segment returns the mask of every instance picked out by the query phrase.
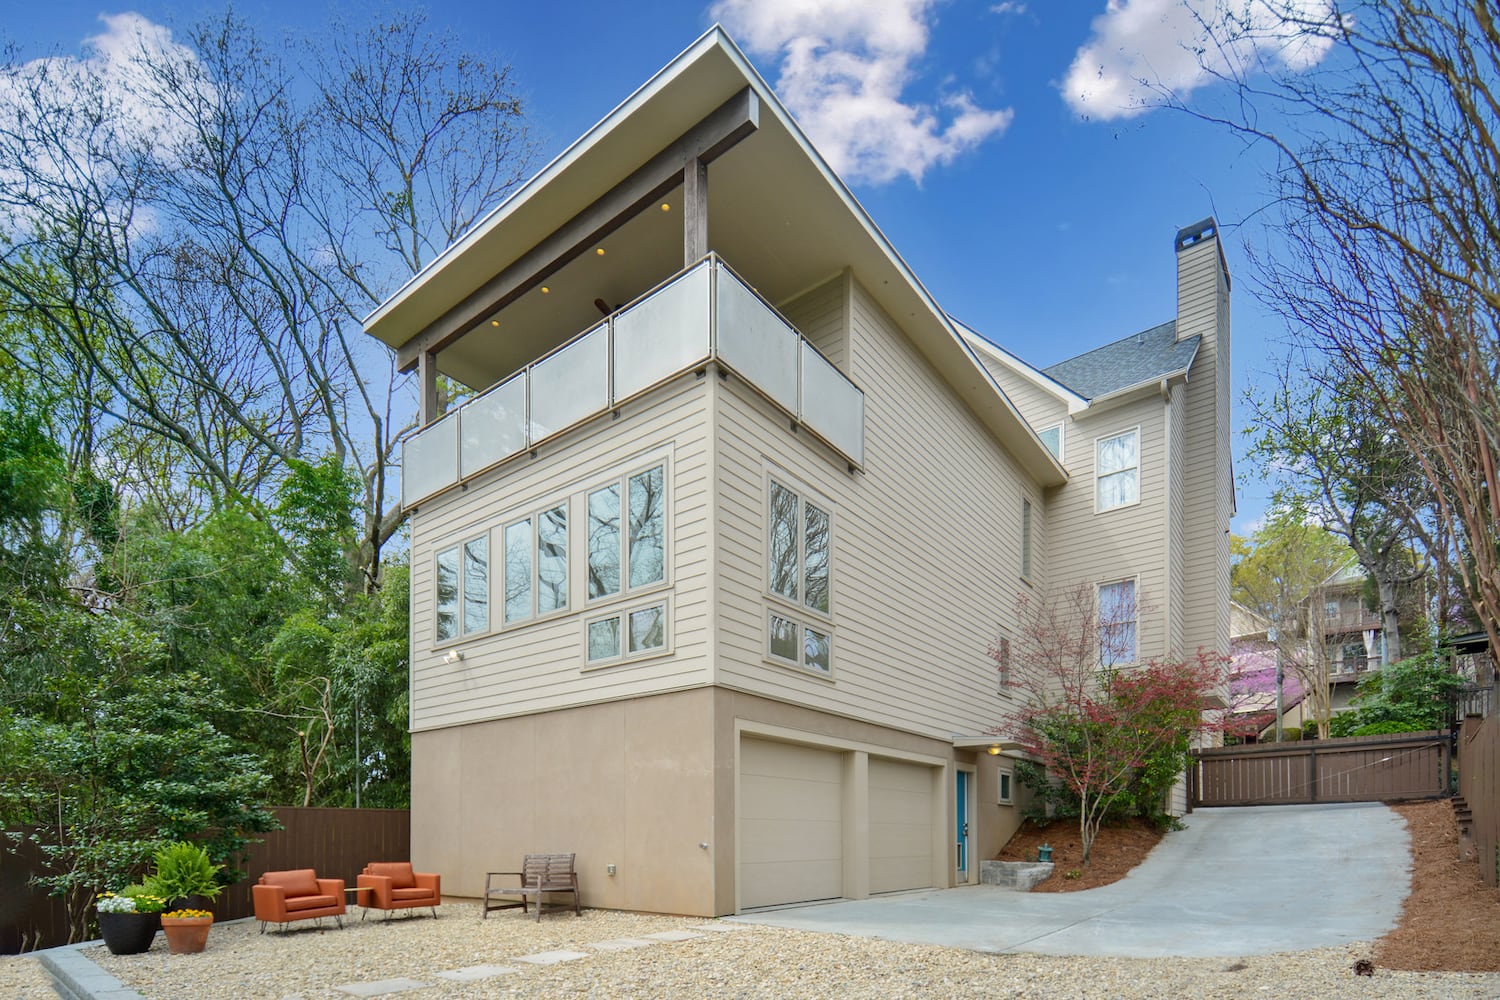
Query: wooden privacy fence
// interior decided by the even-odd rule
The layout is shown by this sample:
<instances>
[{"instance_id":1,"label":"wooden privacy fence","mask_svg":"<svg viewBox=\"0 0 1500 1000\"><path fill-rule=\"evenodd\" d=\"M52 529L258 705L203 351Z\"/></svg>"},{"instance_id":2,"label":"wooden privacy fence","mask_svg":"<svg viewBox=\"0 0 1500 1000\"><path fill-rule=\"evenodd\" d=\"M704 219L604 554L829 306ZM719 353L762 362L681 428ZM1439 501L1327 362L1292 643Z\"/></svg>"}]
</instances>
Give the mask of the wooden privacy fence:
<instances>
[{"instance_id":1,"label":"wooden privacy fence","mask_svg":"<svg viewBox=\"0 0 1500 1000\"><path fill-rule=\"evenodd\" d=\"M1437 797L1448 794L1452 744L1445 733L1427 732L1195 750L1188 774L1192 807L1399 800Z\"/></svg>"},{"instance_id":2,"label":"wooden privacy fence","mask_svg":"<svg viewBox=\"0 0 1500 1000\"><path fill-rule=\"evenodd\" d=\"M321 876L341 878L352 888L358 874L369 861L410 860L410 812L406 810L276 807L272 811L284 829L262 835L263 840L248 847L242 868L249 876L224 890L212 907L217 919L229 920L254 914L250 887L264 871L313 867ZM43 858L33 845L0 840L0 954L10 954L67 943L67 920L62 903L28 884L29 878L43 866Z\"/></svg>"},{"instance_id":3,"label":"wooden privacy fence","mask_svg":"<svg viewBox=\"0 0 1500 1000\"><path fill-rule=\"evenodd\" d=\"M244 868L249 877L223 891L213 908L217 919L225 920L253 915L251 886L264 871L297 868L315 868L321 877L342 878L350 888L366 864L372 861L402 861L410 859L410 810L278 807L273 811L284 829L262 835L262 841L249 847Z\"/></svg>"},{"instance_id":4,"label":"wooden privacy fence","mask_svg":"<svg viewBox=\"0 0 1500 1000\"><path fill-rule=\"evenodd\" d=\"M1500 715L1492 714L1484 718L1468 717L1462 721L1458 744L1459 792L1472 812L1471 833L1475 855L1485 882L1492 886L1497 885L1497 864L1500 852Z\"/></svg>"}]
</instances>

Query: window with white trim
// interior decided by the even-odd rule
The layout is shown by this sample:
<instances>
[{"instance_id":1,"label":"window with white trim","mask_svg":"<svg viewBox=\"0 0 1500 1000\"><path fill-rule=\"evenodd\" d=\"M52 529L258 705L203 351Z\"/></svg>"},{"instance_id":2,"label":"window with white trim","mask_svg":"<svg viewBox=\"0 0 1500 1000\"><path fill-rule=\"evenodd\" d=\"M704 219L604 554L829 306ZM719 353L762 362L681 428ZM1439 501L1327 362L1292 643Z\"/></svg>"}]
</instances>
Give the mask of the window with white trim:
<instances>
[{"instance_id":1,"label":"window with white trim","mask_svg":"<svg viewBox=\"0 0 1500 1000\"><path fill-rule=\"evenodd\" d=\"M997 771L997 804L1004 805L1009 805L1013 803L1013 769L1002 768Z\"/></svg>"},{"instance_id":2,"label":"window with white trim","mask_svg":"<svg viewBox=\"0 0 1500 1000\"><path fill-rule=\"evenodd\" d=\"M826 615L830 609L830 519L828 513L793 489L774 479L770 480L768 589L774 594Z\"/></svg>"},{"instance_id":3,"label":"window with white trim","mask_svg":"<svg viewBox=\"0 0 1500 1000\"><path fill-rule=\"evenodd\" d=\"M809 498L805 491L774 475L768 479L768 522L767 593L774 598L823 617L831 614L831 514L821 502ZM825 675L831 674L832 634L827 624L806 618L774 603L767 613L767 656L774 661L795 665Z\"/></svg>"},{"instance_id":4,"label":"window with white trim","mask_svg":"<svg viewBox=\"0 0 1500 1000\"><path fill-rule=\"evenodd\" d=\"M1099 658L1101 666L1108 667L1137 662L1137 630L1138 612L1136 580L1128 579L1099 585L1097 597L1099 622Z\"/></svg>"},{"instance_id":5,"label":"window with white trim","mask_svg":"<svg viewBox=\"0 0 1500 1000\"><path fill-rule=\"evenodd\" d=\"M524 518L507 522L503 528L504 564L504 621L507 625L564 610L569 606L568 583L568 505L563 502Z\"/></svg>"},{"instance_id":6,"label":"window with white trim","mask_svg":"<svg viewBox=\"0 0 1500 1000\"><path fill-rule=\"evenodd\" d=\"M661 600L645 605L616 611L606 616L589 619L585 625L586 665L593 666L658 654L668 649L668 620L669 610L667 601Z\"/></svg>"},{"instance_id":7,"label":"window with white trim","mask_svg":"<svg viewBox=\"0 0 1500 1000\"><path fill-rule=\"evenodd\" d=\"M590 491L587 496L588 532L588 569L587 596L590 601L605 598L663 582L665 578L665 464L658 464L647 469Z\"/></svg>"},{"instance_id":8,"label":"window with white trim","mask_svg":"<svg viewBox=\"0 0 1500 1000\"><path fill-rule=\"evenodd\" d=\"M488 535L481 535L462 544L439 551L435 558L436 594L436 641L440 643L458 638L461 631L464 636L486 631L489 626L489 588Z\"/></svg>"},{"instance_id":9,"label":"window with white trim","mask_svg":"<svg viewBox=\"0 0 1500 1000\"><path fill-rule=\"evenodd\" d=\"M1052 426L1043 428L1037 431L1037 435L1047 449L1056 457L1059 462L1063 462L1063 426L1060 422Z\"/></svg>"},{"instance_id":10,"label":"window with white trim","mask_svg":"<svg viewBox=\"0 0 1500 1000\"><path fill-rule=\"evenodd\" d=\"M1139 429L1132 430L1110 437L1098 439L1096 461L1096 510L1101 512L1139 503Z\"/></svg>"}]
</instances>

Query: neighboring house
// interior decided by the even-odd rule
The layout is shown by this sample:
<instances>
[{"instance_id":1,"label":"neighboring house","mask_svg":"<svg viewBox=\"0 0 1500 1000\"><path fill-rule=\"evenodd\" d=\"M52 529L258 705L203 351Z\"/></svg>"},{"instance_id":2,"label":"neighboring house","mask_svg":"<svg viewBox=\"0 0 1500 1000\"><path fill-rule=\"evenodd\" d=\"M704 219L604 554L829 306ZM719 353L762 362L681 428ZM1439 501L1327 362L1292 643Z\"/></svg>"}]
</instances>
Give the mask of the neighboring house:
<instances>
[{"instance_id":1,"label":"neighboring house","mask_svg":"<svg viewBox=\"0 0 1500 1000\"><path fill-rule=\"evenodd\" d=\"M993 857L1019 823L1012 761L989 736L1014 697L987 651L1014 632L1017 594L1089 582L1113 605L1137 595L1143 611L1111 633L1121 662L1228 645L1228 277L1211 220L1177 236L1178 316L1149 335L1139 384L1101 386L1084 359L1052 381L953 325L729 38L715 27L367 318L366 328L420 374L422 429L407 441L401 478L411 527L412 856L457 895L479 895L485 871L513 868L525 851L576 851L586 905L709 915L780 903L977 881L979 859ZM483 392L452 414L436 413L437 372Z\"/></svg>"},{"instance_id":2,"label":"neighboring house","mask_svg":"<svg viewBox=\"0 0 1500 1000\"><path fill-rule=\"evenodd\" d=\"M1233 735L1248 743L1275 738L1278 700L1278 673L1281 673L1280 690L1281 720L1284 727L1303 727L1305 695L1300 676L1280 662L1277 644L1272 641L1270 623L1262 616L1236 602L1231 602L1230 724L1227 735Z\"/></svg>"},{"instance_id":3,"label":"neighboring house","mask_svg":"<svg viewBox=\"0 0 1500 1000\"><path fill-rule=\"evenodd\" d=\"M1366 575L1358 562L1352 560L1322 583L1309 611L1309 619L1320 622L1329 665L1330 707L1334 714L1349 709L1359 682L1371 671L1379 670L1385 663L1385 639L1382 616L1367 607L1364 597Z\"/></svg>"}]
</instances>

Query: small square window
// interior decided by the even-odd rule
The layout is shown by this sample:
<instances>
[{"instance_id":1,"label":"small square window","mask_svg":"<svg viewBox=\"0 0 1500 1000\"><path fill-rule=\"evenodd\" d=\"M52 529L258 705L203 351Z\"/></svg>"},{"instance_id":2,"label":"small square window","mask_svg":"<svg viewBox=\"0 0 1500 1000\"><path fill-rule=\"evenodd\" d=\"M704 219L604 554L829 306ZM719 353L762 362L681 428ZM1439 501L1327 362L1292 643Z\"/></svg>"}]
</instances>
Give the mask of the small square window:
<instances>
[{"instance_id":1,"label":"small square window","mask_svg":"<svg viewBox=\"0 0 1500 1000\"><path fill-rule=\"evenodd\" d=\"M589 622L587 634L588 651L586 656L590 662L612 659L620 655L620 620L617 616Z\"/></svg>"}]
</instances>

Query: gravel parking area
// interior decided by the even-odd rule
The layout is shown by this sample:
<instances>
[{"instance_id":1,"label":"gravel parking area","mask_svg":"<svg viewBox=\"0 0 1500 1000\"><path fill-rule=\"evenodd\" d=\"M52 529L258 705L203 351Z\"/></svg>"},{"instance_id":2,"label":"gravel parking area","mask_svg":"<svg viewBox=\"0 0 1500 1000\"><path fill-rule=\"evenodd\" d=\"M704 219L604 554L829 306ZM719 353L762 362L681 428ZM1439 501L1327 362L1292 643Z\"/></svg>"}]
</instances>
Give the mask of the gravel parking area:
<instances>
[{"instance_id":1,"label":"gravel parking area","mask_svg":"<svg viewBox=\"0 0 1500 1000\"><path fill-rule=\"evenodd\" d=\"M196 956L170 956L160 935L150 953L115 957L99 946L84 954L147 998L221 997L317 1000L348 997L336 985L406 977L429 986L397 997L763 997L812 996L876 998L912 997L1065 998L1297 997L1486 998L1500 995L1500 975L1376 971L1372 978L1354 976L1351 966L1371 953L1368 945L1233 959L1088 959L1025 955L989 955L938 947L739 924L718 932L701 930L704 920L590 910L546 916L540 925L512 910L481 921L477 904L456 901L444 904L437 919L418 915L360 922L357 915L343 929L304 927L262 935L253 921L215 926L205 952ZM26 959L0 959L0 996L25 996L35 964ZM596 945L668 931L691 931L703 936L611 951ZM468 984L441 979L436 973L481 965L517 969ZM528 965L517 958L546 951L581 951L586 957L547 966Z\"/></svg>"}]
</instances>

